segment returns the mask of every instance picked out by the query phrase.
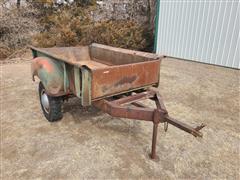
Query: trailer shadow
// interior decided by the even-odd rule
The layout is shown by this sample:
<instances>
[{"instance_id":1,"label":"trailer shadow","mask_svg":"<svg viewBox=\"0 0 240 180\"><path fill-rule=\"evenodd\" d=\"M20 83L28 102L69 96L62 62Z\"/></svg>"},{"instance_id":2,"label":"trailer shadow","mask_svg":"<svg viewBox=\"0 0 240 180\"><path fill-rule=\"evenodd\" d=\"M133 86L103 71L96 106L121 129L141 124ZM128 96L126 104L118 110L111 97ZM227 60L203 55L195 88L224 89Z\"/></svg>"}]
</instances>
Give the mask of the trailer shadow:
<instances>
[{"instance_id":1,"label":"trailer shadow","mask_svg":"<svg viewBox=\"0 0 240 180\"><path fill-rule=\"evenodd\" d=\"M93 106L87 107L82 107L78 98L72 98L68 100L70 101L64 103L63 106L63 114L68 113L73 117L74 123L78 124L84 122L84 121L88 121L93 125L105 130L117 131L119 133L133 133L133 134L141 131L140 122L138 121L121 118L119 118L113 117L105 113Z\"/></svg>"},{"instance_id":2,"label":"trailer shadow","mask_svg":"<svg viewBox=\"0 0 240 180\"><path fill-rule=\"evenodd\" d=\"M92 138L99 139L99 135L104 139L115 142L118 147L126 146L128 147L121 152L124 154L128 154L131 148L130 152L135 151L140 151L144 155L139 159L149 159L148 155L151 149L152 123L142 121L134 120L123 118L119 118L113 117L101 111L93 106L89 107L82 107L78 98L71 98L68 102L64 103L63 108L64 115L67 119L63 121L66 126L69 126L68 123L74 123L70 126L78 126L79 131L85 131L81 133L80 132L78 137L73 138L78 142L83 143L81 136L85 137L87 133L89 137L92 136ZM87 132L83 129L88 129ZM147 131L145 130L148 126ZM90 142L92 140L89 138Z\"/></svg>"}]
</instances>

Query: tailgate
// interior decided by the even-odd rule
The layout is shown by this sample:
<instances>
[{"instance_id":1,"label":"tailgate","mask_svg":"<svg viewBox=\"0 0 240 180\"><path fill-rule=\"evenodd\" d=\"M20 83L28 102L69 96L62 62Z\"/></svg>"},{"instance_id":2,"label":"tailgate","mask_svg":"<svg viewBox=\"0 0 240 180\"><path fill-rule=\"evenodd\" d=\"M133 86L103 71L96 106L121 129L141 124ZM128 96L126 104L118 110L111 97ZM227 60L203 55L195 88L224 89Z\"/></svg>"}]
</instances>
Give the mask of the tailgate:
<instances>
[{"instance_id":1,"label":"tailgate","mask_svg":"<svg viewBox=\"0 0 240 180\"><path fill-rule=\"evenodd\" d=\"M157 59L159 60L155 60L138 63L122 65L118 66L110 66L104 69L100 69L92 70L92 88L91 92L92 100L100 99L101 98L114 95L119 94L154 85L157 86L159 82L159 78L160 62L161 60Z\"/></svg>"}]
</instances>

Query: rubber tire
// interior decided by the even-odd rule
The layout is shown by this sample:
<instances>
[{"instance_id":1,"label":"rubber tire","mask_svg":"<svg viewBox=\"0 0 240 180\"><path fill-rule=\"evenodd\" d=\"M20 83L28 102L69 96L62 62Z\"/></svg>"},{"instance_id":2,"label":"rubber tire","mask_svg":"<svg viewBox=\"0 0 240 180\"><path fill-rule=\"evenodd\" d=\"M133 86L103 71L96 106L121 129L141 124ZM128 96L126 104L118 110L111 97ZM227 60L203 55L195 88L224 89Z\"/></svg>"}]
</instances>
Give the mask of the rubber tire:
<instances>
[{"instance_id":1,"label":"rubber tire","mask_svg":"<svg viewBox=\"0 0 240 180\"><path fill-rule=\"evenodd\" d=\"M41 100L41 93L43 90L46 91L42 83L40 81L39 84L39 97L42 110L44 115L49 122L53 122L56 121L61 120L63 116L62 109L62 104L63 102L62 97L55 97L47 95L49 102L49 112L46 111L43 106Z\"/></svg>"}]
</instances>

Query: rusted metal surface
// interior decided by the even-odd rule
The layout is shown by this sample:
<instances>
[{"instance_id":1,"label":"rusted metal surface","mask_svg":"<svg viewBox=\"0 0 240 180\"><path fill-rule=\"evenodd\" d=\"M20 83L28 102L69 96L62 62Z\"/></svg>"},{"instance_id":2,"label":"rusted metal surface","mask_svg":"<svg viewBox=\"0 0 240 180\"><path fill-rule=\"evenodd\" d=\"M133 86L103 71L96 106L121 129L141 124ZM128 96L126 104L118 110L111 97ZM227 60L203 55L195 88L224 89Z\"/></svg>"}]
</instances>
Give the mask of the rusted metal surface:
<instances>
[{"instance_id":1,"label":"rusted metal surface","mask_svg":"<svg viewBox=\"0 0 240 180\"><path fill-rule=\"evenodd\" d=\"M87 61L91 60L89 52L89 48L88 46L72 47L61 47L43 48L38 48L30 46L30 47L33 52L33 56L36 57L48 57L52 59L56 59L60 61L66 62L70 64L75 65L76 62L81 61Z\"/></svg>"},{"instance_id":2,"label":"rusted metal surface","mask_svg":"<svg viewBox=\"0 0 240 180\"><path fill-rule=\"evenodd\" d=\"M155 92L150 90L149 91L136 94L130 96L126 96L122 98L112 101L113 102L119 105L127 104L131 104L138 101L146 99L153 98L155 96Z\"/></svg>"},{"instance_id":3,"label":"rusted metal surface","mask_svg":"<svg viewBox=\"0 0 240 180\"><path fill-rule=\"evenodd\" d=\"M159 81L159 74L160 62L159 60L155 60L153 61L145 62L126 65L116 66L112 66L107 68L101 69L99 69L92 71L92 99L96 99L100 97L108 96L112 95L117 94L124 91L130 91L130 90L145 86L152 86L155 85L156 87Z\"/></svg>"},{"instance_id":4,"label":"rusted metal surface","mask_svg":"<svg viewBox=\"0 0 240 180\"><path fill-rule=\"evenodd\" d=\"M169 115L165 116L165 118L166 122L167 122L182 130L191 134L196 137L201 137L204 135L198 130L200 130L204 127L206 126L204 124L200 124L202 125L195 127L197 128L192 128L192 127L188 125L173 118L168 116Z\"/></svg>"},{"instance_id":5,"label":"rusted metal surface","mask_svg":"<svg viewBox=\"0 0 240 180\"><path fill-rule=\"evenodd\" d=\"M42 48L38 48L31 46L30 47L33 53L34 58L35 57L44 56L68 63L74 65L79 65L79 67L82 65L86 65L89 63L90 67L92 63L98 62L101 63L97 65L97 69L99 65L100 67L107 64L107 66L116 65L114 66L120 65L136 63L154 60L156 60L163 57L155 54L137 51L118 48L113 47L94 43L88 46L70 47L64 47Z\"/></svg>"},{"instance_id":6,"label":"rusted metal surface","mask_svg":"<svg viewBox=\"0 0 240 180\"><path fill-rule=\"evenodd\" d=\"M90 46L90 50L91 58L93 58L97 60L99 60L109 65L119 65L136 63L149 61L154 60L156 60L160 58L158 55L151 53L137 51L113 47L95 43Z\"/></svg>"},{"instance_id":7,"label":"rusted metal surface","mask_svg":"<svg viewBox=\"0 0 240 180\"><path fill-rule=\"evenodd\" d=\"M158 123L153 123L153 127L152 140L152 147L150 157L152 159L157 159L158 157L156 154L156 147L157 141L157 137Z\"/></svg>"},{"instance_id":8,"label":"rusted metal surface","mask_svg":"<svg viewBox=\"0 0 240 180\"><path fill-rule=\"evenodd\" d=\"M111 115L111 116L138 120L151 121L153 122L152 147L150 156L153 160L157 158L156 151L157 135L158 123L168 123L186 132L191 134L196 137L202 137L202 133L200 131L205 125L201 125L194 128L169 116L165 106L158 91L153 88L151 88L144 92L128 96L123 96L118 99L100 100L92 103L97 107L103 111ZM156 109L147 107L136 101L140 101L144 99L151 99L155 101Z\"/></svg>"},{"instance_id":9,"label":"rusted metal surface","mask_svg":"<svg viewBox=\"0 0 240 180\"><path fill-rule=\"evenodd\" d=\"M103 99L95 102L93 102L93 105L97 107L103 111L115 117L127 118L140 120L151 121L152 121L153 111L153 109L147 108L142 111L142 108L136 107L122 106L119 105Z\"/></svg>"},{"instance_id":10,"label":"rusted metal surface","mask_svg":"<svg viewBox=\"0 0 240 180\"><path fill-rule=\"evenodd\" d=\"M63 79L60 81L64 83L62 91L66 94L73 94L82 99L82 105L87 106L91 104L91 101L96 101L96 100L119 94L137 90L152 86L158 86L159 80L159 73L161 57L154 54L129 50L97 44L91 44L93 45L79 47L57 48L39 48L31 47L34 57L48 58L52 63L60 64L63 72ZM64 95L61 93L49 92L49 94L60 95ZM87 71L87 78L84 78L86 74L82 74ZM79 68L79 75L76 68ZM38 70L33 68L33 71ZM76 74L81 77L76 77Z\"/></svg>"}]
</instances>

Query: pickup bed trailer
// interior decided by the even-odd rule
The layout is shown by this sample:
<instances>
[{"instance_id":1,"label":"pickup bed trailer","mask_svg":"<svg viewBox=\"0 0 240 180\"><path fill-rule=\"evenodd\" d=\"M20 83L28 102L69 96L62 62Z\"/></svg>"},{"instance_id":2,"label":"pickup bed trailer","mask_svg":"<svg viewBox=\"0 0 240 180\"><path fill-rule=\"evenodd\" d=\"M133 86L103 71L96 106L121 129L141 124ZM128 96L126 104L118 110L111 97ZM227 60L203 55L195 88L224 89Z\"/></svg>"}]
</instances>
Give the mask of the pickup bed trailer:
<instances>
[{"instance_id":1,"label":"pickup bed trailer","mask_svg":"<svg viewBox=\"0 0 240 180\"><path fill-rule=\"evenodd\" d=\"M39 88L39 95L41 107L46 118L49 122L60 120L63 116L61 110L63 100L75 96L79 98L82 106L94 106L111 115L111 116L125 118L148 121L153 122L152 147L150 156L153 160L157 158L156 151L157 129L159 123L164 123L164 128L167 132L168 123L182 130L191 134L196 137L203 137L200 131L205 125L202 124L194 128L169 116L161 96L156 88L159 84L159 78L160 64L164 56L159 56L155 54L129 50L94 43L88 46L52 48L40 48L30 47L33 55L32 68L32 78L36 76L40 79ZM155 108L148 107L138 101L149 99L155 102L156 106Z\"/></svg>"}]
</instances>

